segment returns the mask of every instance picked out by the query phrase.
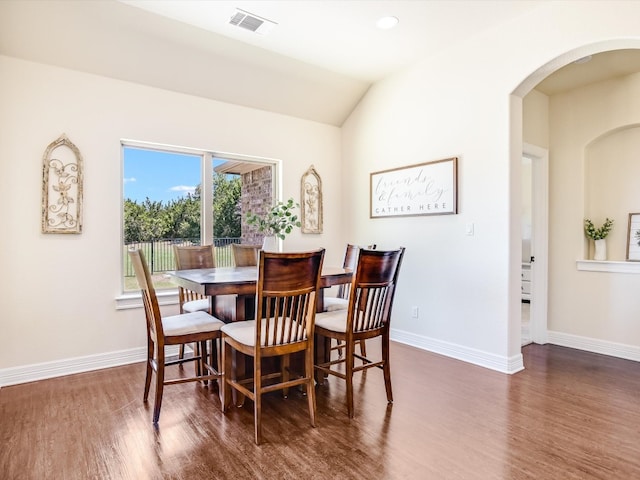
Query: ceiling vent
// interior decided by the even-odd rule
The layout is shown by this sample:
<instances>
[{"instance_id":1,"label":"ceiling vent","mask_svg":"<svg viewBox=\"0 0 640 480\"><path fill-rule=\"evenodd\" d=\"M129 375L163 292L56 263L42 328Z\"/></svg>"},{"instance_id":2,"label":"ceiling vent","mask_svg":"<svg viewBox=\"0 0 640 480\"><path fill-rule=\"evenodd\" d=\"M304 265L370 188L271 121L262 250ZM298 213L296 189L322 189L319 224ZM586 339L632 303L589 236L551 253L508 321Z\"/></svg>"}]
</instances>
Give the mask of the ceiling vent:
<instances>
[{"instance_id":1,"label":"ceiling vent","mask_svg":"<svg viewBox=\"0 0 640 480\"><path fill-rule=\"evenodd\" d=\"M258 16L249 12L237 8L236 11L230 19L229 24L263 35L266 35L276 24L276 23L267 19Z\"/></svg>"}]
</instances>

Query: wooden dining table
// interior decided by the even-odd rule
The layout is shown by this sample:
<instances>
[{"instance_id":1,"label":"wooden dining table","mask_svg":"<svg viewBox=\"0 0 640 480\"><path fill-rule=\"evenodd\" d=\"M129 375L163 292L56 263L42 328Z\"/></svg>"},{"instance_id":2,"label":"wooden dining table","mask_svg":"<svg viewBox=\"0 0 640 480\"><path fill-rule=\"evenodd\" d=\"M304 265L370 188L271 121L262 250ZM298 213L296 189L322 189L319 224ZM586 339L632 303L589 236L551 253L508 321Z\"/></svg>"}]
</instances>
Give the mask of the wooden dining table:
<instances>
[{"instance_id":1,"label":"wooden dining table","mask_svg":"<svg viewBox=\"0 0 640 480\"><path fill-rule=\"evenodd\" d=\"M201 294L209 296L211 300L211 314L226 322L239 321L253 319L255 315L255 299L258 276L258 266L248 267L222 267L173 271L167 272L176 284L182 287ZM317 298L316 312L324 311L324 290L332 286L349 283L352 277L352 270L341 267L323 266L321 273L321 283ZM315 342L315 356L326 360L330 353L330 342L325 338L325 342ZM234 363L237 371L244 371L244 358L234 358Z\"/></svg>"},{"instance_id":2,"label":"wooden dining table","mask_svg":"<svg viewBox=\"0 0 640 480\"><path fill-rule=\"evenodd\" d=\"M186 289L211 297L211 313L226 322L250 319L253 315L252 304L254 300L257 286L258 272L258 267L253 266L249 267L223 267L173 271L167 272L176 284ZM330 286L350 283L353 270L340 267L324 266L321 273L321 288L318 295L316 312L324 311L324 290Z\"/></svg>"}]
</instances>

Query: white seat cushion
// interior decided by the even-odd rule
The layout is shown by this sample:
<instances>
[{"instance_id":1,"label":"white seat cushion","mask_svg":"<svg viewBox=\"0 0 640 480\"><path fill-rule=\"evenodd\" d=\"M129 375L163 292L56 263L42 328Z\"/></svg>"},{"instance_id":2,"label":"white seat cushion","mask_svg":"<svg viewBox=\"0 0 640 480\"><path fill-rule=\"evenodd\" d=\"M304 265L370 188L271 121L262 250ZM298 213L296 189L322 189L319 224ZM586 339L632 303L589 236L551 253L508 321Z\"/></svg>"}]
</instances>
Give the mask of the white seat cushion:
<instances>
[{"instance_id":1,"label":"white seat cushion","mask_svg":"<svg viewBox=\"0 0 640 480\"><path fill-rule=\"evenodd\" d=\"M335 297L324 297L324 312L330 312L340 310L344 310L348 309L348 300L343 298Z\"/></svg>"},{"instance_id":2,"label":"white seat cushion","mask_svg":"<svg viewBox=\"0 0 640 480\"><path fill-rule=\"evenodd\" d=\"M210 308L210 303L209 299L201 299L199 300L195 300L183 303L183 311L188 313L200 311L209 312Z\"/></svg>"},{"instance_id":3,"label":"white seat cushion","mask_svg":"<svg viewBox=\"0 0 640 480\"><path fill-rule=\"evenodd\" d=\"M256 320L251 320L249 321L241 321L225 324L221 330L225 334L240 343L247 346L255 346L255 336ZM262 327L261 343L264 347L266 338L265 339L266 327L263 322ZM270 333L269 338L272 339L274 332L274 323L270 321ZM288 331L288 327L291 321L288 317L285 321L286 321L285 331ZM303 337L306 338L306 331ZM274 344L270 341L270 345Z\"/></svg>"},{"instance_id":4,"label":"white seat cushion","mask_svg":"<svg viewBox=\"0 0 640 480\"><path fill-rule=\"evenodd\" d=\"M224 323L220 320L204 312L194 312L165 317L162 319L164 334L166 336L174 336L220 330Z\"/></svg>"},{"instance_id":5,"label":"white seat cushion","mask_svg":"<svg viewBox=\"0 0 640 480\"><path fill-rule=\"evenodd\" d=\"M317 313L316 315L316 319L315 323L316 327L321 327L327 330L345 333L346 331L346 321L348 310L334 310L336 311Z\"/></svg>"}]
</instances>

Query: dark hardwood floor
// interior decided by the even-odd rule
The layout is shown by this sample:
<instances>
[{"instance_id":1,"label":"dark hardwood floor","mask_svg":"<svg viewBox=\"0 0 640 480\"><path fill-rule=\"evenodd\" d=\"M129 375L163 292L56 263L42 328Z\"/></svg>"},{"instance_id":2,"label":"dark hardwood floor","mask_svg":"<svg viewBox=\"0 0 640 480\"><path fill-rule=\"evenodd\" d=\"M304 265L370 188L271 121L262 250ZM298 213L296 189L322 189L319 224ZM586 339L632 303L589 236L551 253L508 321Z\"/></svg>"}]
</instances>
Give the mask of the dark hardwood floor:
<instances>
[{"instance_id":1,"label":"dark hardwood floor","mask_svg":"<svg viewBox=\"0 0 640 480\"><path fill-rule=\"evenodd\" d=\"M381 371L369 371L355 382L356 418L350 421L346 413L344 384L334 377L317 389L317 428L309 427L306 400L297 390L285 400L276 393L268 397L263 407L264 445L254 445L252 403L222 415L216 389L208 389L197 383L166 387L159 429L153 429L150 407L142 403L144 365L139 364L14 386L0 389L0 479L8 479L336 479L581 479L640 479L640 363L558 347L531 345L523 348L526 370L510 376L395 343L391 352L395 403L387 407Z\"/></svg>"}]
</instances>

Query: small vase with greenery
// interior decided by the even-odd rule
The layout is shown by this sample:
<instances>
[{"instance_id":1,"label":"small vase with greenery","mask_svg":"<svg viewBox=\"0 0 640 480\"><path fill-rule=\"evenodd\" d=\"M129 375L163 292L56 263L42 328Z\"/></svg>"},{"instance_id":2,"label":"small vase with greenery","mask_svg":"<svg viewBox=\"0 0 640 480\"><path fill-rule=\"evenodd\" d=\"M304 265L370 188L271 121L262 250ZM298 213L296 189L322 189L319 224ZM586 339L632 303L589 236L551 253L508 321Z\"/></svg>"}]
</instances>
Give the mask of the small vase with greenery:
<instances>
[{"instance_id":1,"label":"small vase with greenery","mask_svg":"<svg viewBox=\"0 0 640 480\"><path fill-rule=\"evenodd\" d=\"M605 239L611 231L614 222L612 219L606 218L604 224L599 228L595 228L595 227L590 219L585 219L584 226L585 233L587 237L594 240L595 246L595 250L593 260L602 261L606 260L607 256Z\"/></svg>"},{"instance_id":2,"label":"small vase with greenery","mask_svg":"<svg viewBox=\"0 0 640 480\"><path fill-rule=\"evenodd\" d=\"M604 223L600 228L595 228L593 222L589 219L585 219L584 226L585 233L587 237L594 240L598 240L605 239L611 231L614 221L614 220L607 218Z\"/></svg>"},{"instance_id":3,"label":"small vase with greenery","mask_svg":"<svg viewBox=\"0 0 640 480\"><path fill-rule=\"evenodd\" d=\"M247 220L247 224L257 226L259 232L267 236L274 236L280 239L284 240L287 234L291 233L295 227L300 227L301 223L298 218L298 216L294 213L294 209L299 208L299 204L295 202L292 197L286 202L278 202L261 216L248 211Z\"/></svg>"}]
</instances>

